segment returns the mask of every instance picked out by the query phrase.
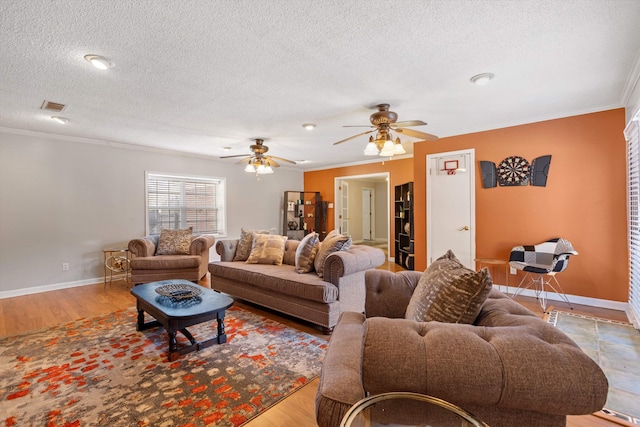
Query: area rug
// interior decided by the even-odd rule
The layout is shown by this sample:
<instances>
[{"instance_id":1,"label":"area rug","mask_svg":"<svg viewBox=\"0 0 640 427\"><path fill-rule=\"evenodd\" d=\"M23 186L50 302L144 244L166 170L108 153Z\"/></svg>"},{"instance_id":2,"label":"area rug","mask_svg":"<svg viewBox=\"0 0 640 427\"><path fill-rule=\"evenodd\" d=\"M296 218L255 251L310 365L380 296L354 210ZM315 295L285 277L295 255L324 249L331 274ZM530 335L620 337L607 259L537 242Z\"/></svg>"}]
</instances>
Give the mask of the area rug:
<instances>
[{"instance_id":1,"label":"area rug","mask_svg":"<svg viewBox=\"0 0 640 427\"><path fill-rule=\"evenodd\" d=\"M167 361L168 336L162 327L139 332L135 329L137 312L133 308L90 319L85 319L27 334L0 338L0 421L6 426L174 426L191 427L207 425L224 426L240 426L318 376L327 345L326 341L237 307L227 310L225 321L228 342L182 356L174 362ZM197 339L216 336L216 322L212 321L188 328ZM179 344L189 343L178 332Z\"/></svg>"},{"instance_id":2,"label":"area rug","mask_svg":"<svg viewBox=\"0 0 640 427\"><path fill-rule=\"evenodd\" d=\"M634 424L640 424L640 331L636 330L630 324L553 310L549 316L549 322L561 330L576 342L584 352L597 362L604 372L609 382L609 391L606 404L603 412Z\"/></svg>"}]
</instances>

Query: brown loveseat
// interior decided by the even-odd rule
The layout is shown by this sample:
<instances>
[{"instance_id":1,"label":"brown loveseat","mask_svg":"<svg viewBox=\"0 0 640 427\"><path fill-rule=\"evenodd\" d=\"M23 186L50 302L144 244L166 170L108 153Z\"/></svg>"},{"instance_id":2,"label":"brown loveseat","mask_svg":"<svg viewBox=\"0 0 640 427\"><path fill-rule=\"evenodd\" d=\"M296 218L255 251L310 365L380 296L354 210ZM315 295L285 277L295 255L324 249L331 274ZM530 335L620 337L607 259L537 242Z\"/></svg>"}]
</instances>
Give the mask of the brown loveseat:
<instances>
[{"instance_id":1,"label":"brown loveseat","mask_svg":"<svg viewBox=\"0 0 640 427\"><path fill-rule=\"evenodd\" d=\"M474 324L419 322L404 319L405 311L422 273L410 271L395 273L375 269L366 273L366 316L357 312L344 313L335 328L325 358L316 399L316 414L319 427L337 427L348 408L366 396L395 391L415 392L441 398L467 410L493 427L508 426L565 426L568 414L588 414L601 409L606 401L608 386L607 380L599 366L567 336L497 290L491 290ZM408 412L398 411L387 416L410 417Z\"/></svg>"},{"instance_id":2,"label":"brown loveseat","mask_svg":"<svg viewBox=\"0 0 640 427\"><path fill-rule=\"evenodd\" d=\"M215 237L211 235L199 235L192 237L188 255L156 255L156 249L158 242L159 236L147 236L131 240L128 245L129 250L132 256L131 263L131 283L136 284L173 279L181 279L196 282L206 276L210 249L215 242Z\"/></svg>"},{"instance_id":3,"label":"brown loveseat","mask_svg":"<svg viewBox=\"0 0 640 427\"><path fill-rule=\"evenodd\" d=\"M347 250L342 250L329 254L324 262L323 277L319 277L315 271L300 274L295 271L295 256L300 240L286 240L282 265L250 264L243 261L232 261L240 239L218 240L215 246L221 260L209 264L212 289L258 304L313 323L322 327L325 333L330 333L337 322L340 314L345 311L363 312L364 308L364 272L382 265L385 260L384 252L378 248L361 245L353 245Z\"/></svg>"}]
</instances>

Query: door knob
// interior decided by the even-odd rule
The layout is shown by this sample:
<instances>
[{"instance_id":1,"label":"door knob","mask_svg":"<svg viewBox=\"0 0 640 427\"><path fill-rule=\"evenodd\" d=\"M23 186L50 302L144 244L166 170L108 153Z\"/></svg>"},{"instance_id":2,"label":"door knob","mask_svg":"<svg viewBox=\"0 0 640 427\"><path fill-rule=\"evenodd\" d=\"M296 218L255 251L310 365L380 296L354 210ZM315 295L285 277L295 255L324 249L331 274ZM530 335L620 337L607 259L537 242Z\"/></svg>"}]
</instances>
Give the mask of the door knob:
<instances>
[{"instance_id":1,"label":"door knob","mask_svg":"<svg viewBox=\"0 0 640 427\"><path fill-rule=\"evenodd\" d=\"M468 231L470 229L469 226L464 226L462 227L461 227L457 230L460 231Z\"/></svg>"}]
</instances>

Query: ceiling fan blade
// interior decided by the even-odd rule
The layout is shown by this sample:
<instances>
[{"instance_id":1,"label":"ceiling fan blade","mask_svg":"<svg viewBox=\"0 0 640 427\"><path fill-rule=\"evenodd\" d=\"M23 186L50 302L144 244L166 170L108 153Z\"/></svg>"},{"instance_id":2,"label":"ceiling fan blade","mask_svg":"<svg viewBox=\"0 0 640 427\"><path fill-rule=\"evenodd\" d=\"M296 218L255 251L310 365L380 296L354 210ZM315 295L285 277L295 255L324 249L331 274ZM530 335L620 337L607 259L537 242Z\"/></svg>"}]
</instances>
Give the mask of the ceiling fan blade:
<instances>
[{"instance_id":1,"label":"ceiling fan blade","mask_svg":"<svg viewBox=\"0 0 640 427\"><path fill-rule=\"evenodd\" d=\"M419 120L412 120L408 121L404 121L393 123L392 126L399 126L403 127L410 126L420 126L427 125L427 123L423 121Z\"/></svg>"},{"instance_id":2,"label":"ceiling fan blade","mask_svg":"<svg viewBox=\"0 0 640 427\"><path fill-rule=\"evenodd\" d=\"M277 160L293 164L298 164L294 161L283 158L275 156L267 156L268 158L273 159L277 159Z\"/></svg>"},{"instance_id":3,"label":"ceiling fan blade","mask_svg":"<svg viewBox=\"0 0 640 427\"><path fill-rule=\"evenodd\" d=\"M238 164L243 163L249 163L254 157L252 156L248 156L250 157L245 157L245 158L240 160L237 162Z\"/></svg>"},{"instance_id":4,"label":"ceiling fan blade","mask_svg":"<svg viewBox=\"0 0 640 427\"><path fill-rule=\"evenodd\" d=\"M252 156L249 154L241 154L239 155L222 156L221 155L220 159L232 158L239 157L248 156Z\"/></svg>"},{"instance_id":5,"label":"ceiling fan blade","mask_svg":"<svg viewBox=\"0 0 640 427\"><path fill-rule=\"evenodd\" d=\"M438 137L434 135L418 131L411 129L401 128L397 128L393 131L400 133L416 138L426 141L434 141L438 139Z\"/></svg>"},{"instance_id":6,"label":"ceiling fan blade","mask_svg":"<svg viewBox=\"0 0 640 427\"><path fill-rule=\"evenodd\" d=\"M372 129L374 130L370 130L347 138L337 142L333 143L333 145L336 145L350 140L358 137L364 135L374 132L377 129Z\"/></svg>"},{"instance_id":7,"label":"ceiling fan blade","mask_svg":"<svg viewBox=\"0 0 640 427\"><path fill-rule=\"evenodd\" d=\"M280 167L280 165L275 161L273 156L267 156L265 160L266 160L267 165L274 167Z\"/></svg>"}]
</instances>

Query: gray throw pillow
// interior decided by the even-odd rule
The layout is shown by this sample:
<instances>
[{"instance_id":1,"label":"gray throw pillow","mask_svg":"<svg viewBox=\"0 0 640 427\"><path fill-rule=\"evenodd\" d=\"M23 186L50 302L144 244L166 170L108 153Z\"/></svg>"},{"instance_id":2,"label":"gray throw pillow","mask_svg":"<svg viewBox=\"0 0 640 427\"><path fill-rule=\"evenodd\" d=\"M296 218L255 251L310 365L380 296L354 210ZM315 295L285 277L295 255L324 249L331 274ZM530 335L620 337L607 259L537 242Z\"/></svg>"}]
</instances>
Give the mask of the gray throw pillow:
<instances>
[{"instance_id":1,"label":"gray throw pillow","mask_svg":"<svg viewBox=\"0 0 640 427\"><path fill-rule=\"evenodd\" d=\"M321 243L317 254L314 261L314 265L317 275L322 278L324 270L324 263L326 259L331 253L343 250L348 250L352 243L351 237L339 234L336 230L332 230Z\"/></svg>"},{"instance_id":2,"label":"gray throw pillow","mask_svg":"<svg viewBox=\"0 0 640 427\"><path fill-rule=\"evenodd\" d=\"M301 274L311 272L314 268L314 261L319 248L319 234L314 232L305 236L300 242L296 250L295 257L295 268L296 272Z\"/></svg>"},{"instance_id":3,"label":"gray throw pillow","mask_svg":"<svg viewBox=\"0 0 640 427\"><path fill-rule=\"evenodd\" d=\"M450 250L430 265L424 273L415 289L405 312L405 318L417 321L435 321L451 323L461 323L472 324L478 315L492 287L492 280L487 267L477 272L464 267Z\"/></svg>"}]
</instances>

